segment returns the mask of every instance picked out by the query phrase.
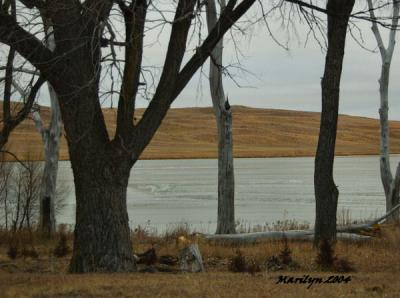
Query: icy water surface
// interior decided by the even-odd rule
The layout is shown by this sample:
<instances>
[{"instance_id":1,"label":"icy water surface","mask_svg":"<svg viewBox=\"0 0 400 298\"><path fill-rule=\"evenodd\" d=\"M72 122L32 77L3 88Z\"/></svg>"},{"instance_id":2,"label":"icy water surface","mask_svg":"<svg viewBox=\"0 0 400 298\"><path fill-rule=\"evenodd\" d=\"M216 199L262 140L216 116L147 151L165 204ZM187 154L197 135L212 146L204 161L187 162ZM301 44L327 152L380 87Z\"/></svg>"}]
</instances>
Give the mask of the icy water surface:
<instances>
[{"instance_id":1,"label":"icy water surface","mask_svg":"<svg viewBox=\"0 0 400 298\"><path fill-rule=\"evenodd\" d=\"M217 161L212 159L204 160L163 160L139 161L132 170L128 190L128 209L131 227L146 226L162 231L169 226L183 222L188 223L191 227L204 232L214 232L216 224L217 196ZM236 195L236 219L247 225L260 225L286 219L292 219L314 223L313 158L263 158L261 159L235 159ZM376 155L364 157L338 157L335 161L335 180L340 191L339 204L339 211L344 208L350 210L352 219L369 218L383 213L385 206L383 192L379 175L379 159ZM59 179L71 187L67 200L67 205L62 214L58 216L58 223L74 224L75 201L72 174L69 162L61 162L60 167ZM391 159L394 166L400 159L400 155Z\"/></svg>"}]
</instances>

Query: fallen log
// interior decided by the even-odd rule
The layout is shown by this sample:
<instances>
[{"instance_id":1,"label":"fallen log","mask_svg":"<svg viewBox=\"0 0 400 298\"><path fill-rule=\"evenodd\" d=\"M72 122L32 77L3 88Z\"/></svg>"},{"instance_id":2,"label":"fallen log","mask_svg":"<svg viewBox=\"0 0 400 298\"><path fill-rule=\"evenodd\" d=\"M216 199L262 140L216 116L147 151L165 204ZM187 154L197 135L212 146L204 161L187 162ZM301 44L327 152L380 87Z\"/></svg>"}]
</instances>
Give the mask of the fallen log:
<instances>
[{"instance_id":1,"label":"fallen log","mask_svg":"<svg viewBox=\"0 0 400 298\"><path fill-rule=\"evenodd\" d=\"M258 232L252 233L228 234L204 235L204 239L208 241L217 241L233 243L253 243L262 240L278 240L286 238L292 240L313 240L314 236L314 230L298 230L280 231ZM357 234L364 230L368 231L394 213L398 209L400 208L400 203L391 210L381 217L370 222L362 224L357 224L344 227L337 227L337 234L336 238L340 240L347 240L362 241L372 238L369 236Z\"/></svg>"},{"instance_id":2,"label":"fallen log","mask_svg":"<svg viewBox=\"0 0 400 298\"><path fill-rule=\"evenodd\" d=\"M252 233L234 234L205 235L204 239L208 241L213 241L242 244L243 243L253 243L262 240L278 240L286 238L292 240L313 240L314 236L314 230L292 230L290 231L281 231L259 232ZM348 240L366 240L370 238L369 236L365 236L351 233L337 233L337 239Z\"/></svg>"},{"instance_id":3,"label":"fallen log","mask_svg":"<svg viewBox=\"0 0 400 298\"><path fill-rule=\"evenodd\" d=\"M400 208L400 204L398 204L388 212L386 214L379 218L369 222L361 224L356 224L348 226L340 227L337 228L337 232L339 232L358 233L362 231L367 230L367 231L372 229L377 225L384 221L387 218L393 214L396 210Z\"/></svg>"}]
</instances>

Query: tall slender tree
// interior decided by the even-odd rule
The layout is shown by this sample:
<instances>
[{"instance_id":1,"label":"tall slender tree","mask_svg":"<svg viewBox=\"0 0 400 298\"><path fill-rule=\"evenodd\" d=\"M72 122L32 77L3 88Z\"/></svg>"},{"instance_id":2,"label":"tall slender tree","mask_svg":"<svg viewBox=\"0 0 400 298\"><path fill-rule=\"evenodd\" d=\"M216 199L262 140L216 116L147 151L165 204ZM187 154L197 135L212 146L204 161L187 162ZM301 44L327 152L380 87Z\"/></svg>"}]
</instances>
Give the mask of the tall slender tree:
<instances>
[{"instance_id":1,"label":"tall slender tree","mask_svg":"<svg viewBox=\"0 0 400 298\"><path fill-rule=\"evenodd\" d=\"M216 122L217 122L218 140L218 202L217 225L216 234L228 234L235 233L235 222L234 199L235 191L233 153L232 120L232 112L227 98L224 91L222 76L223 44L222 38L212 52L210 58L210 71L209 76L210 88ZM217 9L215 0L209 0L207 3L207 21L209 34L217 23ZM223 11L226 5L225 0L220 0L220 10Z\"/></svg>"},{"instance_id":2,"label":"tall slender tree","mask_svg":"<svg viewBox=\"0 0 400 298\"><path fill-rule=\"evenodd\" d=\"M394 52L396 40L396 35L399 19L400 1L393 1L392 6L392 22L389 35L388 46L385 46L379 29L377 23L377 18L375 14L375 8L371 0L367 0L370 16L373 22L371 28L377 42L381 58L381 73L379 81L380 107L379 111L380 119L380 169L381 179L384 190L386 201L386 211L388 212L399 203L400 177L400 162L397 168L394 179L393 177L390 165L390 133L388 117L389 103L389 91L390 71L392 59ZM390 217L391 220L399 220L399 210Z\"/></svg>"},{"instance_id":3,"label":"tall slender tree","mask_svg":"<svg viewBox=\"0 0 400 298\"><path fill-rule=\"evenodd\" d=\"M328 0L326 8L328 16L328 46L326 58L324 75L321 82L322 94L322 108L319 137L315 161L314 182L316 206L315 235L314 244L318 245L321 240L332 240L336 239L336 219L338 199L339 193L333 177L333 171L335 152L340 91L340 85L348 24L349 18L355 2L354 0Z\"/></svg>"}]
</instances>

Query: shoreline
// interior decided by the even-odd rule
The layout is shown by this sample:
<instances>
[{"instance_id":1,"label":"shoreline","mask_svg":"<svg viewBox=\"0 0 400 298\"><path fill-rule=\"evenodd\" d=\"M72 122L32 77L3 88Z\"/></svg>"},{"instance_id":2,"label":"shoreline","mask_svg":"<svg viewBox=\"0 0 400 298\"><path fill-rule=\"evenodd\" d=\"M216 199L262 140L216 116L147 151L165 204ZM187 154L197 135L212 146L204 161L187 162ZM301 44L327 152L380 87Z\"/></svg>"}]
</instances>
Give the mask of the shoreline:
<instances>
[{"instance_id":1,"label":"shoreline","mask_svg":"<svg viewBox=\"0 0 400 298\"><path fill-rule=\"evenodd\" d=\"M154 157L144 157L137 159L140 161L165 160L206 160L217 159L217 156L213 157L214 156L206 156L208 155L202 156L195 155L193 156L184 156L180 157L170 156L162 157L164 156ZM314 158L315 155L306 154L302 155L270 155L243 155L235 156L234 159L264 159L287 158ZM348 153L350 154L336 154L335 157L361 157L376 156L380 156L378 152L377 154L371 153L360 153L354 154ZM19 162L15 158L8 154L4 153L6 157L4 161L9 162L14 162L12 161ZM28 159L24 158L17 158L21 161L44 161L44 158L41 157L39 158ZM390 154L390 156L400 155L400 152L395 152ZM66 158L60 158L59 161L70 161L70 159Z\"/></svg>"}]
</instances>

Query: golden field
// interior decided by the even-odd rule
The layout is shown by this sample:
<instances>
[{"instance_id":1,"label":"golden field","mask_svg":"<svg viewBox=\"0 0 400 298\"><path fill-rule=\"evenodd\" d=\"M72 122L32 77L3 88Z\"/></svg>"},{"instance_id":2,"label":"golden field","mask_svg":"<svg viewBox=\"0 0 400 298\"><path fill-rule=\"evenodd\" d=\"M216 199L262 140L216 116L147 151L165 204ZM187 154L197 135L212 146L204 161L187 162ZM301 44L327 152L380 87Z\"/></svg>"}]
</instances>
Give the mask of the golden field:
<instances>
[{"instance_id":1,"label":"golden field","mask_svg":"<svg viewBox=\"0 0 400 298\"><path fill-rule=\"evenodd\" d=\"M315 152L319 126L320 113L280 110L251 108L240 106L233 106L233 123L234 153L235 157L266 157L289 156L313 156ZM161 127L150 144L141 157L143 159L155 159L206 158L215 158L217 152L216 139L216 125L212 108L182 108L170 110ZM342 115L339 119L337 146L337 155L366 155L379 153L379 121L375 119ZM32 120L27 119L11 135L8 149L23 159L29 151L31 157L41 156L43 151L40 137L35 128ZM391 153L400 153L400 122L394 120L391 124ZM110 136L115 132L116 109L103 109ZM65 139L63 136L60 154L62 160L68 159L68 152ZM42 106L41 111L42 117L46 122L49 118L49 109ZM140 118L143 110L139 109L136 115L137 122Z\"/></svg>"},{"instance_id":2,"label":"golden field","mask_svg":"<svg viewBox=\"0 0 400 298\"><path fill-rule=\"evenodd\" d=\"M288 243L293 260L298 263L298 267L276 271L268 271L263 266L268 257L279 254L284 245L282 241L268 241L255 244L235 246L224 244L206 243L199 240L199 246L205 262L206 273L135 273L113 274L66 274L70 255L60 258L52 257L52 249L56 246L56 241L35 240L35 247L39 255L37 259L20 257L12 261L6 256L7 242L0 243L0 297L7 297L400 297L400 256L398 252L400 248L400 226L388 226L383 228L377 238L361 243L338 241L335 254L348 259L354 268L355 272L335 272L323 271L315 262L317 252L308 241L292 241ZM136 233L133 238L134 250L141 253L154 245L158 255L168 254L177 255L179 249L176 244L175 235L163 236L150 236L143 233ZM349 283L313 284L309 289L307 284L277 284L280 275L299 277L307 275L313 278L326 278L332 275L351 277ZM236 255L237 250L241 250L246 259L252 260L261 266L261 272L252 273L233 273L228 270L229 261ZM68 245L72 247L71 236Z\"/></svg>"}]
</instances>

